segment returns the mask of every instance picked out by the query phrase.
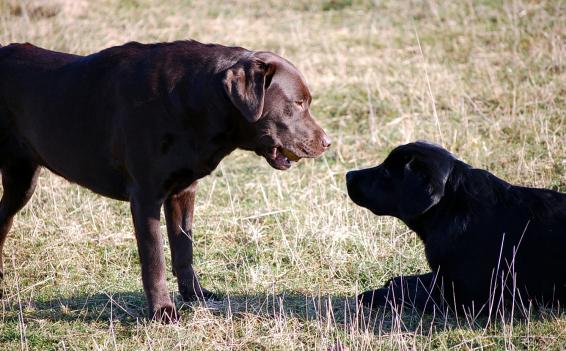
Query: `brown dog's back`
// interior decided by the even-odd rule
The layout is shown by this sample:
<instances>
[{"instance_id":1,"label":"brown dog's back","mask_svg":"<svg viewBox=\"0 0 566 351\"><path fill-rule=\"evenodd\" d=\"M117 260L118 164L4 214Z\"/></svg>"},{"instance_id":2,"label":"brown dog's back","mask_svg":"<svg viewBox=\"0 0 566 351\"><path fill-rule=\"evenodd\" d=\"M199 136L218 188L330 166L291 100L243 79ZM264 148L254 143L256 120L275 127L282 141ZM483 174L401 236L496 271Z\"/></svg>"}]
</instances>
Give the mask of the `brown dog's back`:
<instances>
[{"instance_id":1,"label":"brown dog's back","mask_svg":"<svg viewBox=\"0 0 566 351\"><path fill-rule=\"evenodd\" d=\"M2 128L3 119L8 118L11 110L16 109L19 104L28 102L31 105L30 95L35 95L42 85L46 85L50 84L43 78L52 72L57 70L61 67L75 61L79 60L81 56L56 52L37 47L28 43L23 44L11 44L4 47L0 47L0 128Z\"/></svg>"},{"instance_id":2,"label":"brown dog's back","mask_svg":"<svg viewBox=\"0 0 566 351\"><path fill-rule=\"evenodd\" d=\"M0 86L2 93L16 88L24 82L29 82L31 87L33 86L33 80L46 73L57 69L72 62L79 60L81 56L51 51L37 47L28 43L23 44L11 44L4 47L0 46ZM22 79L24 75L27 79Z\"/></svg>"},{"instance_id":3,"label":"brown dog's back","mask_svg":"<svg viewBox=\"0 0 566 351\"><path fill-rule=\"evenodd\" d=\"M105 67L96 64L90 65L99 71L88 70L87 57L50 51L28 44L13 44L0 48L0 135L3 151L9 157L25 158L48 168L55 173L64 175L69 179L82 185L95 184L94 191L113 197L122 197L124 178L119 169L112 167L113 129L110 125L110 112L106 104L112 100L108 96L114 91L111 79L104 79L100 73L101 69L112 70L112 64ZM114 181L97 181L111 178Z\"/></svg>"}]
</instances>

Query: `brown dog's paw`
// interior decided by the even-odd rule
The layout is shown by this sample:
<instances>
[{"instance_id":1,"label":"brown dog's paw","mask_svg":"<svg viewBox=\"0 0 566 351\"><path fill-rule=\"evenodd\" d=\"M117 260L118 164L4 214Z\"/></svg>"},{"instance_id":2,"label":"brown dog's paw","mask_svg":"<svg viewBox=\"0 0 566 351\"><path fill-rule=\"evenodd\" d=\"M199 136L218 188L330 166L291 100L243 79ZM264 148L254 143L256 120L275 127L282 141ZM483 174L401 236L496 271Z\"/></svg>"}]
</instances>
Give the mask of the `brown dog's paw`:
<instances>
[{"instance_id":1,"label":"brown dog's paw","mask_svg":"<svg viewBox=\"0 0 566 351\"><path fill-rule=\"evenodd\" d=\"M150 316L152 320L160 322L166 324L176 323L181 319L174 305L172 304L168 304L160 307L154 307L152 310L153 312L151 316Z\"/></svg>"},{"instance_id":2,"label":"brown dog's paw","mask_svg":"<svg viewBox=\"0 0 566 351\"><path fill-rule=\"evenodd\" d=\"M217 300L221 299L215 294L206 289L202 288L196 289L190 288L186 286L179 286L179 291L182 297L183 301L188 302L198 301Z\"/></svg>"}]
</instances>

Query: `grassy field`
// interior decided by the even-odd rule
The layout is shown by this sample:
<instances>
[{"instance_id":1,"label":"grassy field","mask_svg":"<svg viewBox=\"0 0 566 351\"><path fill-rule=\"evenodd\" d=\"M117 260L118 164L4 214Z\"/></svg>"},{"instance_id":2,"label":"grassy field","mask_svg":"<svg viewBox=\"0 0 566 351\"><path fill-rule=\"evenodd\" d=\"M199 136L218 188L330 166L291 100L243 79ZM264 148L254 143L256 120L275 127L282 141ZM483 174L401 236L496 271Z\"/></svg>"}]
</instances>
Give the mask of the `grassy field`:
<instances>
[{"instance_id":1,"label":"grassy field","mask_svg":"<svg viewBox=\"0 0 566 351\"><path fill-rule=\"evenodd\" d=\"M566 5L565 1L479 0L457 1L333 0L299 1L111 0L0 0L0 44L27 41L50 49L85 54L132 40L148 42L188 39L271 50L293 61L305 75L312 91L314 113L333 139L333 147L321 159L302 161L286 173L274 170L254 154L238 151L226 158L212 175L201 181L195 217L195 261L204 286L225 296L221 303L182 305L172 274L168 272L169 287L181 309L182 323L169 326L148 322L128 204L104 199L44 171L34 198L18 217L5 248L6 279L0 313L0 350L94 349L99 350L417 350L440 349L489 350L566 350L566 313L555 310L542 310L526 320L503 320L484 328L481 321L385 314L369 319L356 311L351 297L366 289L378 287L393 275L427 272L422 244L399 220L377 217L351 203L345 194L344 174L349 169L378 164L395 145L423 138L443 145L467 162L486 169L511 182L566 191Z\"/></svg>"}]
</instances>

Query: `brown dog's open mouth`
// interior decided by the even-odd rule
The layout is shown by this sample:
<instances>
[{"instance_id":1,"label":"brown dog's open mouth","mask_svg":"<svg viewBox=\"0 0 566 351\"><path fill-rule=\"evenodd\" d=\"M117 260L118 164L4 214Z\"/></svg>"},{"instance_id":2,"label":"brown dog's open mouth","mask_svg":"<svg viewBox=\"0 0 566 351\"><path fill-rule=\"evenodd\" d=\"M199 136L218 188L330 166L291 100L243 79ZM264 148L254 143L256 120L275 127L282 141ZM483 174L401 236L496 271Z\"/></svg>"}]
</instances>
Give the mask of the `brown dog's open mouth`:
<instances>
[{"instance_id":1,"label":"brown dog's open mouth","mask_svg":"<svg viewBox=\"0 0 566 351\"><path fill-rule=\"evenodd\" d=\"M280 170L286 170L290 168L293 162L300 160L300 157L291 151L282 147L273 147L270 151L265 157L269 164L274 168Z\"/></svg>"}]
</instances>

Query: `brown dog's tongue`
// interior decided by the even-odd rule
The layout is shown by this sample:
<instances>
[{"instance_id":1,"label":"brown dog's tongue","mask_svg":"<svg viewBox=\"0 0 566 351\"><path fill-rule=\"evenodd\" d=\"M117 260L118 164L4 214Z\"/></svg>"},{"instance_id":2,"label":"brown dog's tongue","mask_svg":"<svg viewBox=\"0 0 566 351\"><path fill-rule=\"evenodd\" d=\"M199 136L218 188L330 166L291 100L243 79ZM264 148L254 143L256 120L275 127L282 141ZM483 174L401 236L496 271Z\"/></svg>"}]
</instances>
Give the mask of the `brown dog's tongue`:
<instances>
[{"instance_id":1,"label":"brown dog's tongue","mask_svg":"<svg viewBox=\"0 0 566 351\"><path fill-rule=\"evenodd\" d=\"M284 148L282 148L282 151L285 156L290 160L295 162L301 159L300 158L300 157L296 155L292 152L291 151Z\"/></svg>"}]
</instances>

